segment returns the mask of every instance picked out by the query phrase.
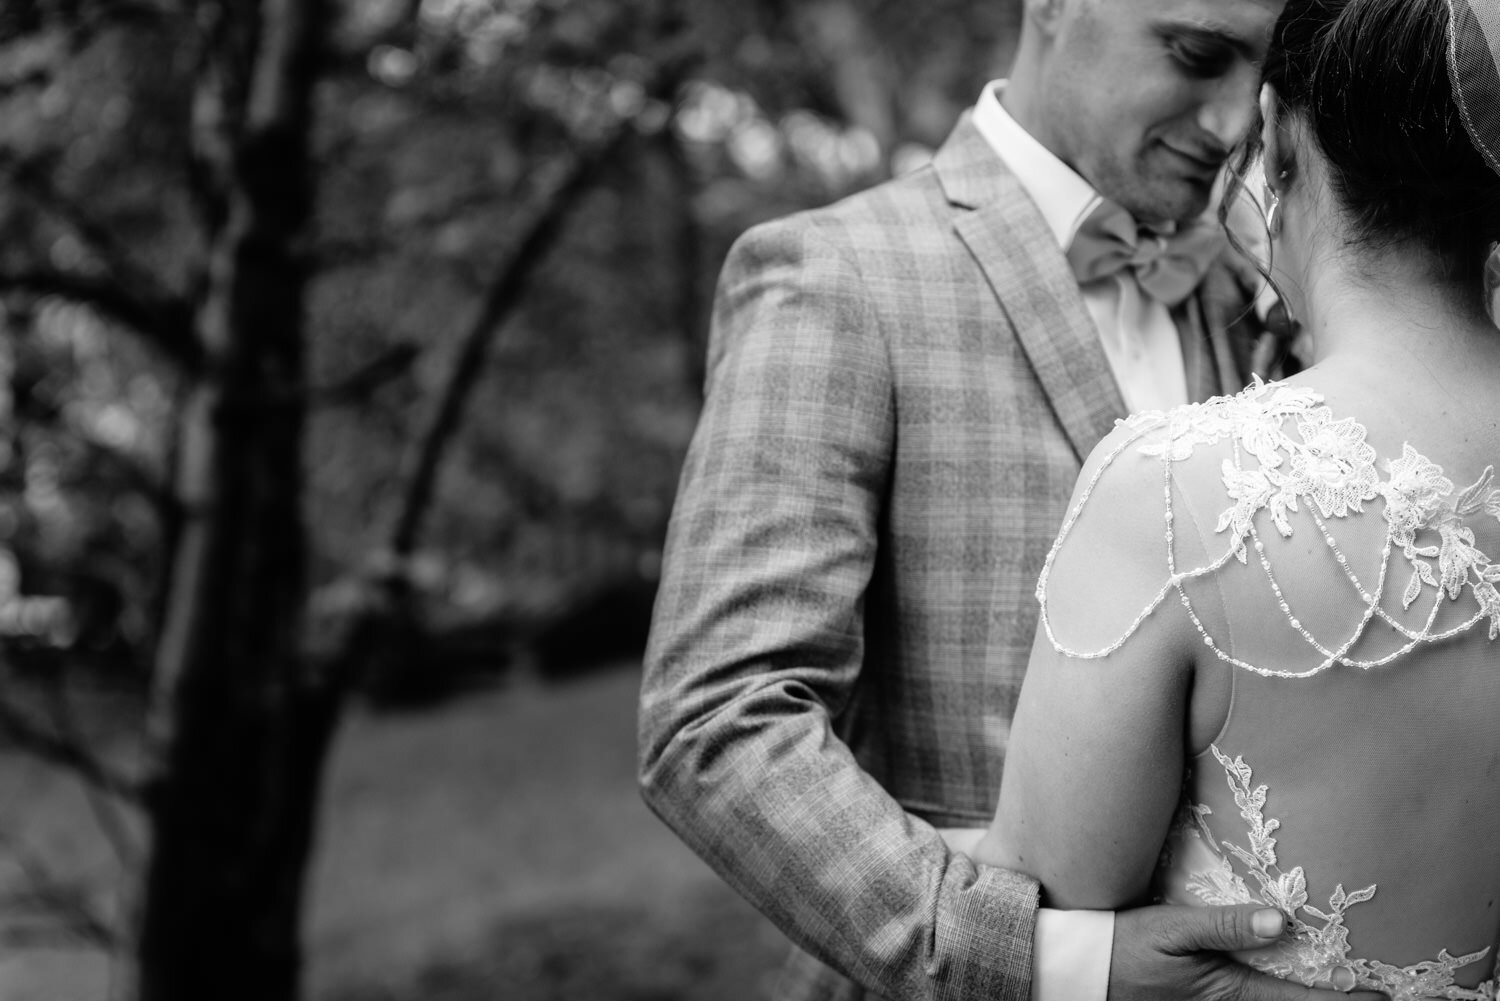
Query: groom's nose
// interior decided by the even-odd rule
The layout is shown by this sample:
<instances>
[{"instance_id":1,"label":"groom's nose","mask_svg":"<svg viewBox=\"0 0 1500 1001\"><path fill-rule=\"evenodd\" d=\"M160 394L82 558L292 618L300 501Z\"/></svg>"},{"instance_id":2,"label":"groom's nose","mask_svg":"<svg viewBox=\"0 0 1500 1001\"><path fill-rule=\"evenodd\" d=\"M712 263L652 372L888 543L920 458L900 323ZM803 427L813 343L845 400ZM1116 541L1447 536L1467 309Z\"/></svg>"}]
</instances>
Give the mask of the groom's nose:
<instances>
[{"instance_id":1,"label":"groom's nose","mask_svg":"<svg viewBox=\"0 0 1500 1001\"><path fill-rule=\"evenodd\" d=\"M1256 99L1259 82L1259 74L1254 66L1246 62L1211 83L1197 114L1197 123L1202 130L1215 138L1226 152L1239 142L1251 125L1256 111Z\"/></svg>"}]
</instances>

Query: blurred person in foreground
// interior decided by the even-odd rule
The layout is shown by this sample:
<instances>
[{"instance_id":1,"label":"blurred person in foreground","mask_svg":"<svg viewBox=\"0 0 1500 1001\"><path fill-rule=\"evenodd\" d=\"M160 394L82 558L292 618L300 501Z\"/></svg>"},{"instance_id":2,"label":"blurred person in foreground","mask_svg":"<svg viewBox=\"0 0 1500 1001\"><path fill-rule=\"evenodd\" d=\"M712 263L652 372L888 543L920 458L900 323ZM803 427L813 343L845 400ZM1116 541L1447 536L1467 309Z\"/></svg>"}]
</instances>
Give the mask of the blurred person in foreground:
<instances>
[{"instance_id":1,"label":"blurred person in foreground","mask_svg":"<svg viewBox=\"0 0 1500 1001\"><path fill-rule=\"evenodd\" d=\"M1490 320L1485 268L1500 230L1500 0L1287 0L1265 62L1261 139L1274 277L1313 344L1313 364L1294 377L1204 405L1136 415L1102 442L1087 462L1073 505L1038 586L1043 618L1014 723L996 819L974 857L1037 877L1046 900L1065 907L1118 908L1157 897L1197 904L1269 904L1282 913L1290 932L1276 947L1244 956L1253 967L1308 985L1382 990L1397 1001L1437 998L1493 1001L1500 926L1500 784L1500 492L1493 474L1500 457L1500 332Z\"/></svg>"},{"instance_id":2,"label":"blurred person in foreground","mask_svg":"<svg viewBox=\"0 0 1500 1001\"><path fill-rule=\"evenodd\" d=\"M1224 162L1253 119L1261 58L1282 0L1028 0L1013 75L987 87L927 168L831 206L759 227L738 241L725 265L714 315L706 406L683 472L645 669L640 716L641 784L651 808L796 943L776 997L924 999L1308 998L1307 992L1234 963L1222 951L1267 944L1283 932L1275 910L1150 907L1117 914L1039 911L1037 881L1013 868L978 865L942 829L981 827L993 815L1015 702L1036 624L1035 582L1086 455L1130 411L1174 406L1242 388L1249 341L1246 283L1230 268L1211 202Z\"/></svg>"}]
</instances>

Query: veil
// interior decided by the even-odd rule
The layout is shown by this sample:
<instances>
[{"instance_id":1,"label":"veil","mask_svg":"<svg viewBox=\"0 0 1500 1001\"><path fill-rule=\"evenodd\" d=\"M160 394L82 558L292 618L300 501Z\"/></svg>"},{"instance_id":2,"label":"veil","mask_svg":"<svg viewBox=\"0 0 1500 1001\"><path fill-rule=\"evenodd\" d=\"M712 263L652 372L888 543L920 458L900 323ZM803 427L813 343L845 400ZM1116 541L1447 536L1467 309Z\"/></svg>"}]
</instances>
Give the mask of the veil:
<instances>
[{"instance_id":1,"label":"veil","mask_svg":"<svg viewBox=\"0 0 1500 1001\"><path fill-rule=\"evenodd\" d=\"M1449 71L1454 97L1466 130L1476 149L1495 172L1500 175L1500 71L1497 67L1497 58L1500 54L1500 4L1493 0L1449 0Z\"/></svg>"},{"instance_id":2,"label":"veil","mask_svg":"<svg viewBox=\"0 0 1500 1001\"><path fill-rule=\"evenodd\" d=\"M1473 145L1493 171L1500 175L1500 67L1500 4L1493 0L1447 0L1450 14L1448 33L1448 63L1451 85L1460 117ZM1500 244L1492 247L1485 266L1484 293L1491 315L1500 323Z\"/></svg>"}]
</instances>

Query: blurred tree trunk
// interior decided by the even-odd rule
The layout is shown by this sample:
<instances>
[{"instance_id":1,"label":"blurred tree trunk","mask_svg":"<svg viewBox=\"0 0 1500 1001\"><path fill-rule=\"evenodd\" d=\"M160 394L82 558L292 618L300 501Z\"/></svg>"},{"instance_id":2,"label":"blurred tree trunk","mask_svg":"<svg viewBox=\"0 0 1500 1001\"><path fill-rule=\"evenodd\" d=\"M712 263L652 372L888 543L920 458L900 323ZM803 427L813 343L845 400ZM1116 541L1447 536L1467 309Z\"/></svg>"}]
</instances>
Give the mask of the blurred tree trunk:
<instances>
[{"instance_id":1,"label":"blurred tree trunk","mask_svg":"<svg viewBox=\"0 0 1500 1001\"><path fill-rule=\"evenodd\" d=\"M685 381L692 399L701 406L706 388L707 330L709 317L701 272L705 243L697 213L698 183L691 164L677 137L669 130L662 130L653 144L665 161L675 190L672 202L677 212L674 229L674 254L680 276L676 313L677 324L685 351Z\"/></svg>"},{"instance_id":2,"label":"blurred tree trunk","mask_svg":"<svg viewBox=\"0 0 1500 1001\"><path fill-rule=\"evenodd\" d=\"M897 139L896 100L897 83L892 74L892 64L858 6L850 0L817 0L798 9L799 24L811 50L827 61L830 80L843 116L850 123L866 130L875 138L884 157L888 157Z\"/></svg>"},{"instance_id":3,"label":"blurred tree trunk","mask_svg":"<svg viewBox=\"0 0 1500 1001\"><path fill-rule=\"evenodd\" d=\"M163 633L155 665L146 796L153 842L136 896L134 967L120 985L135 1001L280 1001L297 997L300 968L299 919L322 767L335 717L335 699L311 683L301 651L307 576L302 474L305 264L298 252L313 200L308 141L325 14L325 0L224 0L197 8L204 41L194 107L194 144L210 249L196 323L206 359L184 409L178 484L184 506Z\"/></svg>"}]
</instances>

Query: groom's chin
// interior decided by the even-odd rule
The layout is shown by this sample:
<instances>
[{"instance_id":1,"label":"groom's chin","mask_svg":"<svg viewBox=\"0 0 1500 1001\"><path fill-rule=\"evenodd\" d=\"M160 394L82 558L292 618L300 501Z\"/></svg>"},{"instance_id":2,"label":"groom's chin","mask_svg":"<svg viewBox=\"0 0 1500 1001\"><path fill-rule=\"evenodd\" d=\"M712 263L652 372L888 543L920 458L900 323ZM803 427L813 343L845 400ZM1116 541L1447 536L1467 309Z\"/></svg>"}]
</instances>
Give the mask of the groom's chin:
<instances>
[{"instance_id":1,"label":"groom's chin","mask_svg":"<svg viewBox=\"0 0 1500 1001\"><path fill-rule=\"evenodd\" d=\"M1203 179L1196 177L1154 177L1144 180L1130 196L1112 198L1129 210L1140 223L1159 224L1170 222L1184 222L1201 216L1208 208L1213 195L1214 178Z\"/></svg>"}]
</instances>

